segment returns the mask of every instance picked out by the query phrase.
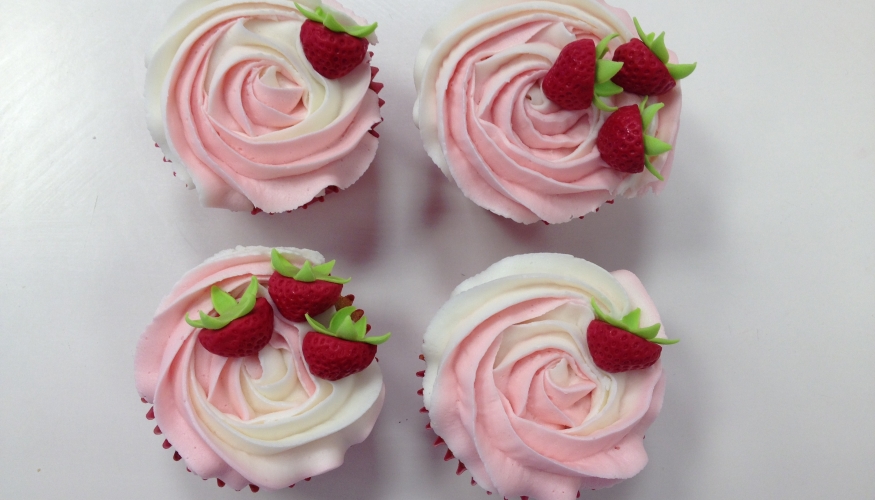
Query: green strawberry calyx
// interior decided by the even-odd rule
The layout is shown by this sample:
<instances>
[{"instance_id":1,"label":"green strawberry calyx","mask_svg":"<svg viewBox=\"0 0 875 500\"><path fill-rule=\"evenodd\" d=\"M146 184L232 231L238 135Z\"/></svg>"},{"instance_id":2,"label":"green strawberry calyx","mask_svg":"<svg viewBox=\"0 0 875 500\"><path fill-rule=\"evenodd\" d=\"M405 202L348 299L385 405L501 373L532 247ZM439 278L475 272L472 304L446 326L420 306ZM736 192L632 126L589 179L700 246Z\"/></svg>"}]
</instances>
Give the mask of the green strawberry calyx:
<instances>
[{"instance_id":1,"label":"green strawberry calyx","mask_svg":"<svg viewBox=\"0 0 875 500\"><path fill-rule=\"evenodd\" d=\"M239 300L215 285L211 287L211 301L218 316L210 316L199 310L200 319L196 320L191 320L186 313L185 321L192 327L213 330L221 329L233 321L250 313L255 305L259 282L253 275L249 285Z\"/></svg>"},{"instance_id":2,"label":"green strawberry calyx","mask_svg":"<svg viewBox=\"0 0 875 500\"><path fill-rule=\"evenodd\" d=\"M640 39L660 60L666 67L674 80L679 80L688 76L695 70L697 63L683 64L679 64L669 63L669 53L664 40L665 32L660 33L658 36L654 33L645 34L638 21L637 18L633 18L636 29Z\"/></svg>"},{"instance_id":3,"label":"green strawberry calyx","mask_svg":"<svg viewBox=\"0 0 875 500\"><path fill-rule=\"evenodd\" d=\"M373 345L378 345L387 341L390 337L392 333L387 333L381 336L375 337L365 337L367 330L367 317L363 315L358 321L353 321L350 316L356 311L356 306L349 306L340 309L333 315L328 326L326 327L305 313L305 318L310 325L316 332L350 341L367 343Z\"/></svg>"},{"instance_id":4,"label":"green strawberry calyx","mask_svg":"<svg viewBox=\"0 0 875 500\"><path fill-rule=\"evenodd\" d=\"M644 164L647 169L660 181L665 181L664 177L657 171L650 161L650 156L657 156L671 150L673 146L645 133L656 116L658 111L664 107L664 103L658 103L648 106L646 104L647 100L646 96L639 105L641 115L644 134L643 139L645 154Z\"/></svg>"},{"instance_id":5,"label":"green strawberry calyx","mask_svg":"<svg viewBox=\"0 0 875 500\"><path fill-rule=\"evenodd\" d=\"M301 282L311 283L319 280L339 284L347 284L352 278L341 278L330 275L336 262L335 260L314 266L307 260L300 268L290 263L289 260L279 253L277 249L272 249L271 256L271 262L273 269L283 276L294 279Z\"/></svg>"},{"instance_id":6,"label":"green strawberry calyx","mask_svg":"<svg viewBox=\"0 0 875 500\"><path fill-rule=\"evenodd\" d=\"M622 87L610 81L620 70L625 63L608 60L603 60L603 56L608 52L608 44L611 40L619 35L615 33L603 38L596 47L596 72L594 91L593 103L598 109L608 112L616 111L619 108L609 106L602 101L599 97L609 97L623 92Z\"/></svg>"},{"instance_id":7,"label":"green strawberry calyx","mask_svg":"<svg viewBox=\"0 0 875 500\"><path fill-rule=\"evenodd\" d=\"M629 332L652 343L667 345L678 343L680 339L665 339L656 337L661 327L659 323L646 327L640 327L641 308L637 308L629 313L619 320L604 313L598 306L594 297L591 302L592 309L597 319L616 327Z\"/></svg>"},{"instance_id":8,"label":"green strawberry calyx","mask_svg":"<svg viewBox=\"0 0 875 500\"><path fill-rule=\"evenodd\" d=\"M320 6L313 11L307 9L295 2L296 8L308 19L320 23L333 32L344 33L351 35L358 38L364 38L374 33L378 25L376 22L365 26L354 25L350 26L345 26L338 22L332 13L324 9Z\"/></svg>"}]
</instances>

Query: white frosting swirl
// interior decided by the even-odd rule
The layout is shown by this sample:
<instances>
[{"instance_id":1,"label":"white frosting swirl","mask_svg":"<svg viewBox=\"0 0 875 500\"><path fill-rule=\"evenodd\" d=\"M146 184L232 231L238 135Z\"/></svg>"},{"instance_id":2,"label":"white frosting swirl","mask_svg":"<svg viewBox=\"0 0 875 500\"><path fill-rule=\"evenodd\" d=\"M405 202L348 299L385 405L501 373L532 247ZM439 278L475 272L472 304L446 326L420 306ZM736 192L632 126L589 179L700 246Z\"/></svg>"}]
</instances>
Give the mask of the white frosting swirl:
<instances>
[{"instance_id":1,"label":"white frosting swirl","mask_svg":"<svg viewBox=\"0 0 875 500\"><path fill-rule=\"evenodd\" d=\"M637 474L647 462L642 436L662 408L664 377L660 362L646 369L614 374L602 371L593 362L586 343L586 329L594 317L589 299L594 298L608 315L621 317L640 306L642 324L659 323L659 315L637 278L627 271L608 272L584 260L561 254L530 254L507 258L461 284L431 322L424 337L423 351L427 365L424 381L424 398L434 430L472 474L478 485L507 497L532 496L541 500L571 500L581 488L604 488Z\"/></svg>"},{"instance_id":2,"label":"white frosting swirl","mask_svg":"<svg viewBox=\"0 0 875 500\"><path fill-rule=\"evenodd\" d=\"M605 59L610 59L614 47L635 37L632 21L625 11L610 7L601 0L471 0L454 9L427 32L420 48L414 76L418 92L414 116L428 154L450 180L454 180L468 198L495 213L526 224L540 220L557 224L586 214L618 196L632 197L661 189L663 184L647 171L637 174L625 174L609 168L600 156L595 144L598 131L608 115L594 107L579 111L562 110L544 96L539 84L564 46L575 39L588 38L598 41L611 33L619 33ZM665 102L649 133L674 145L680 110L680 92L679 88L649 102ZM673 152L653 158L653 166L668 178ZM619 106L638 103L640 97L624 94L605 100Z\"/></svg>"},{"instance_id":3,"label":"white frosting swirl","mask_svg":"<svg viewBox=\"0 0 875 500\"><path fill-rule=\"evenodd\" d=\"M135 363L137 388L141 396L152 403L158 426L192 471L204 478L217 478L238 490L250 484L273 489L285 488L302 479L316 475L339 466L348 447L364 440L369 434L382 407L384 390L379 364L373 363L363 371L333 383L310 375L301 353L302 337L311 329L305 324L290 323L276 312L274 334L269 344L256 355L243 358L227 358L208 353L197 340L197 329L184 322L185 315L211 310L210 287L216 285L234 295L242 293L254 274L265 285L272 272L269 247L239 247L218 254L186 274L163 301L139 343ZM281 247L280 251L298 266L307 260L314 264L325 262L320 254L307 250ZM263 286L258 295L271 300Z\"/></svg>"},{"instance_id":4,"label":"white frosting swirl","mask_svg":"<svg viewBox=\"0 0 875 500\"><path fill-rule=\"evenodd\" d=\"M290 211L325 193L326 186L347 188L363 174L376 154L377 138L368 131L381 121L378 98L371 86L371 67L365 62L343 78L330 80L316 73L303 54L298 33L305 19L290 0L187 0L174 12L147 58L146 97L148 129L169 160L180 164L174 173L197 188L203 205L241 211L256 207L267 212ZM343 9L332 0L324 0L342 22L364 24L364 20ZM303 0L299 3L311 9L322 4L317 0Z\"/></svg>"}]
</instances>

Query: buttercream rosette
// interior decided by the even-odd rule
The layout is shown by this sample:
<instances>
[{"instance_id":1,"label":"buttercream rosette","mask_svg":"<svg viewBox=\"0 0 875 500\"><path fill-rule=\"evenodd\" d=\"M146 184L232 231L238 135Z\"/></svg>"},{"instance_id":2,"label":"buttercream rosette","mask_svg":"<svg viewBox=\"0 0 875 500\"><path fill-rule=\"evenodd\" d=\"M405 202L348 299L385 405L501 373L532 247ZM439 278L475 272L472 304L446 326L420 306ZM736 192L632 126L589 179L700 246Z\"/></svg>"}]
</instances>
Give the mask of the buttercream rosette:
<instances>
[{"instance_id":1,"label":"buttercream rosette","mask_svg":"<svg viewBox=\"0 0 875 500\"><path fill-rule=\"evenodd\" d=\"M636 197L652 190L659 193L665 184L648 171L630 175L609 168L595 147L598 131L610 113L594 107L577 111L562 110L545 97L540 83L566 44L587 37L597 42L615 32L605 59L610 60L616 47L637 37L633 21L625 11L610 6L601 0L472 0L463 3L429 29L423 39L416 63L414 76L418 94L413 115L428 154L448 178L454 181L468 198L492 212L525 224L535 222L561 223L585 215L617 197ZM681 104L680 85L671 91L648 101L665 103L651 127L651 135L671 145L675 145ZM672 151L653 158L653 167L667 180L673 157ZM615 107L639 103L642 97L625 93L602 99Z\"/></svg>"},{"instance_id":2,"label":"buttercream rosette","mask_svg":"<svg viewBox=\"0 0 875 500\"><path fill-rule=\"evenodd\" d=\"M373 71L368 59L343 78L329 80L317 73L304 55L299 34L305 18L291 0L186 0L175 10L146 59L147 69L145 95L149 131L168 159L174 163L174 174L191 187L197 188L202 205L240 211L259 210L272 213L293 210L329 192L347 188L360 178L375 157L378 140L372 128L381 121L378 92L381 86L372 83ZM298 3L311 10L321 6L330 10L343 25L367 23L332 0L302 0ZM367 38L373 43L377 42L373 34Z\"/></svg>"},{"instance_id":3,"label":"buttercream rosette","mask_svg":"<svg viewBox=\"0 0 875 500\"><path fill-rule=\"evenodd\" d=\"M310 329L306 323L291 323L278 313L265 288L273 271L269 247L240 247L216 255L186 274L161 303L154 318L138 342L135 364L137 389L144 401L153 405L147 416L157 422L156 432L166 436L165 447L175 447L175 459L182 459L192 472L204 478L217 478L219 486L279 489L340 466L347 449L368 437L381 409L385 391L378 363L372 363L363 371L334 382L312 376L302 356L302 338ZM228 358L209 353L198 341L198 329L187 324L184 317L213 309L210 290L213 284L237 297L249 284L253 275L261 285L257 296L265 298L274 309L274 332L269 344L256 355L240 358ZM281 247L279 251L296 266L308 261L315 265L325 262L319 252Z\"/></svg>"},{"instance_id":4,"label":"buttercream rosette","mask_svg":"<svg viewBox=\"0 0 875 500\"><path fill-rule=\"evenodd\" d=\"M591 302L594 298L602 311L620 317L640 307L642 324L659 323L659 315L639 280L627 270L610 273L584 260L561 254L530 254L506 258L459 285L448 302L440 309L425 333L423 349L426 365L423 395L431 426L451 452L472 475L478 486L507 498L529 496L541 500L572 500L581 489L605 488L637 474L648 461L643 445L644 433L657 416L663 403L664 377L660 361L646 369L613 374L597 368L587 348L586 331L594 316ZM666 336L660 327L659 337Z\"/></svg>"}]
</instances>

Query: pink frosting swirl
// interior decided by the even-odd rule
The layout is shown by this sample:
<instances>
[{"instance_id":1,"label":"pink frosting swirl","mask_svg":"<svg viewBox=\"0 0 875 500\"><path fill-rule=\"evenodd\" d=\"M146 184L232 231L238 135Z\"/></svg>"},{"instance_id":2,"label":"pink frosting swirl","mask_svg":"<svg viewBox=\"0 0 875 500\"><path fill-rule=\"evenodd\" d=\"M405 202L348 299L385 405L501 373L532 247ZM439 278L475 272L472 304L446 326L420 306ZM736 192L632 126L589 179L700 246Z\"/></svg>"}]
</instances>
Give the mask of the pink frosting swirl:
<instances>
[{"instance_id":1,"label":"pink frosting swirl","mask_svg":"<svg viewBox=\"0 0 875 500\"><path fill-rule=\"evenodd\" d=\"M663 184L647 171L637 174L623 174L606 166L595 145L597 133L608 114L593 107L579 111L562 110L544 96L539 84L564 46L575 39L590 38L597 41L612 33L619 33L605 59L610 59L614 48L636 36L631 18L625 11L607 6L602 0L474 0L461 5L425 33L414 73L418 94L414 117L429 155L472 201L498 214L522 223L538 222L561 223L586 214L618 196L631 197L662 189ZM681 98L679 86L671 92L649 101L666 103L649 133L674 146L677 132ZM666 179L669 175L673 152L655 157L653 163ZM623 94L605 101L620 106L639 102L639 96Z\"/></svg>"},{"instance_id":2,"label":"pink frosting swirl","mask_svg":"<svg viewBox=\"0 0 875 500\"><path fill-rule=\"evenodd\" d=\"M323 194L329 185L343 189L354 183L366 170L376 154L377 138L368 132L381 121L378 98L371 85L372 75L369 63L363 63L345 77L331 81L316 73L303 54L298 33L305 19L289 0L223 2L216 0L186 0L172 16L147 59L146 96L148 126L153 138L171 161L181 164L174 174L197 188L203 205L240 211L258 208L269 213L293 210ZM324 1L345 25L365 22L330 0ZM317 0L299 2L311 9L320 4Z\"/></svg>"},{"instance_id":3,"label":"pink frosting swirl","mask_svg":"<svg viewBox=\"0 0 875 500\"><path fill-rule=\"evenodd\" d=\"M531 254L507 258L461 284L437 314L425 334L423 349L427 364L424 382L424 397L433 428L481 487L505 497L532 496L541 500L572 500L582 488L604 488L637 474L647 463L642 437L661 409L664 391L664 377L660 362L646 369L616 374L606 373L594 365L586 344L586 328L594 318L589 299L593 298L612 315L621 316L640 306L643 325L658 322L660 317L639 280L627 271L608 272L588 262L563 254Z\"/></svg>"},{"instance_id":4,"label":"pink frosting swirl","mask_svg":"<svg viewBox=\"0 0 875 500\"><path fill-rule=\"evenodd\" d=\"M364 371L331 383L311 375L301 353L302 336L310 330L306 324L291 323L275 312L275 329L271 342L256 355L243 358L227 358L208 353L197 340L197 329L184 322L186 314L196 318L197 311L211 311L210 289L214 284L238 297L255 275L262 286L258 294L273 304L264 287L272 273L269 247L240 247L215 256L186 274L163 301L138 344L135 364L137 389L141 396L153 405L154 416L160 430L192 471L204 478L217 478L238 490L249 484L272 489L286 488L298 481L338 467L348 447L364 440L369 434L382 407L384 388L378 363L373 363ZM283 247L279 250L295 264L302 265L305 259L317 264L325 261L317 252Z\"/></svg>"}]
</instances>

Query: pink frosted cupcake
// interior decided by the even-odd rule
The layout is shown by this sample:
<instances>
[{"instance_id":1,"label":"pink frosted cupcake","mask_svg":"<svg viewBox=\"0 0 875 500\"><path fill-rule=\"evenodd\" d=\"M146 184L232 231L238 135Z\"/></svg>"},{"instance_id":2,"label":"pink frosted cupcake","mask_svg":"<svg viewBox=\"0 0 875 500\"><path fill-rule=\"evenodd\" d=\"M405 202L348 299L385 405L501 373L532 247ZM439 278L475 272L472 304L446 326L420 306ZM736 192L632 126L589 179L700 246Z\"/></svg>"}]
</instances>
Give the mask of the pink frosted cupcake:
<instances>
[{"instance_id":1,"label":"pink frosted cupcake","mask_svg":"<svg viewBox=\"0 0 875 500\"><path fill-rule=\"evenodd\" d=\"M340 296L345 280L329 275L333 266L316 252L291 248L240 247L216 255L186 274L161 303L154 319L139 340L135 363L137 389L143 401L152 405L146 417L156 422L155 433L165 436L164 448L174 448L174 460L182 460L191 472L235 489L283 488L340 466L347 448L367 438L381 409L385 391L379 365L372 362L378 346L390 336L367 336L367 318L352 305L353 295Z\"/></svg>"},{"instance_id":2,"label":"pink frosted cupcake","mask_svg":"<svg viewBox=\"0 0 875 500\"><path fill-rule=\"evenodd\" d=\"M627 270L610 273L582 259L560 254L529 254L506 258L459 285L428 327L424 339L423 395L432 430L439 435L437 443L449 446L445 459L458 459L458 475L467 469L475 483L500 497L531 497L541 500L572 500L581 489L596 489L610 486L639 473L648 461L643 445L644 434L662 407L665 379L659 358L662 344L675 343L666 339L657 310L638 279Z\"/></svg>"},{"instance_id":3,"label":"pink frosted cupcake","mask_svg":"<svg viewBox=\"0 0 875 500\"><path fill-rule=\"evenodd\" d=\"M472 0L461 4L433 26L424 36L414 72L418 95L413 115L428 155L468 198L490 211L523 223L537 222L560 223L584 216L620 196L629 198L661 190L670 173L681 105L681 92L675 81L691 73L695 65L678 65L675 56L665 48L663 37L641 31L625 11L609 6L602 0ZM651 110L638 112L630 108L646 101Z\"/></svg>"},{"instance_id":4,"label":"pink frosted cupcake","mask_svg":"<svg viewBox=\"0 0 875 500\"><path fill-rule=\"evenodd\" d=\"M332 0L301 0L298 6L290 0L251 1L185 0L172 15L148 56L145 96L149 131L180 179L190 188L197 188L202 205L242 211L284 212L295 209L329 194L348 187L360 178L375 157L378 140L374 127L381 122L379 91L383 85L372 81L377 69L370 66L368 43L377 43L372 26Z\"/></svg>"}]
</instances>

